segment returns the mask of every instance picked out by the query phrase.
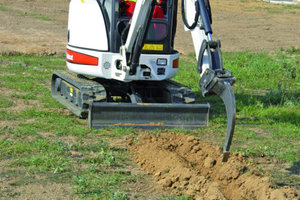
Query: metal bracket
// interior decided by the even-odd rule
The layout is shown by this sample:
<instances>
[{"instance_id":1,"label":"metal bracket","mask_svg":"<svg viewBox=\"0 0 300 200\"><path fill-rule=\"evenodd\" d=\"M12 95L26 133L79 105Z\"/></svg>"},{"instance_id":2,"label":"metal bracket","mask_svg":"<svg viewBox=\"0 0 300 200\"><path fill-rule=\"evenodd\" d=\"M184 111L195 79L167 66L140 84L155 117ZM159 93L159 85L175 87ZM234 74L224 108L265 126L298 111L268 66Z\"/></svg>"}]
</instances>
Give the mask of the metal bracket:
<instances>
[{"instance_id":1,"label":"metal bracket","mask_svg":"<svg viewBox=\"0 0 300 200\"><path fill-rule=\"evenodd\" d=\"M235 123L236 107L235 98L232 87L230 86L235 82L235 78L231 75L233 74L228 70L223 71L223 73L218 72L211 69L207 69L204 73L200 80L199 85L200 89L202 90L203 96L207 96L209 94L215 94L219 96L223 101L225 105L227 118L227 133L225 142L224 147L223 157L222 161L225 162L228 160L230 147L234 131Z\"/></svg>"},{"instance_id":2,"label":"metal bracket","mask_svg":"<svg viewBox=\"0 0 300 200\"><path fill-rule=\"evenodd\" d=\"M203 74L199 82L199 87L202 91L202 95L205 96L212 94L218 95L223 101L225 105L227 118L227 133L225 142L224 147L223 157L222 161L225 162L228 160L230 147L234 131L235 123L236 108L235 97L231 86L235 83L235 78L232 74L232 72L224 68L223 67L223 63L221 49L220 50L221 45L220 41L203 41L200 49L197 67L197 71L201 73L202 71L202 63L204 52L207 51L209 59L209 66Z\"/></svg>"}]
</instances>

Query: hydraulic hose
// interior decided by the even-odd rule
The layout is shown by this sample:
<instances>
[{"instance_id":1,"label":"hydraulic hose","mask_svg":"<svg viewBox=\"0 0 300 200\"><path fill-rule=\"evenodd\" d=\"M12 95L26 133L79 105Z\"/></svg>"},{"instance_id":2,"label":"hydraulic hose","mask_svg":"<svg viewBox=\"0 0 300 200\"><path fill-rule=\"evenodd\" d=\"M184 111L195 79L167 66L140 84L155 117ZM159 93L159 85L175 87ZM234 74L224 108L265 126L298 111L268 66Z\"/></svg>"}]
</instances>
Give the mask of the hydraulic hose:
<instances>
[{"instance_id":1,"label":"hydraulic hose","mask_svg":"<svg viewBox=\"0 0 300 200\"><path fill-rule=\"evenodd\" d=\"M195 12L196 10L194 21L192 25L189 25L186 19L184 10L185 6L185 5L184 1L186 0L182 0L181 9L181 13L183 22L186 27L190 30L194 29L196 26L200 15L200 11L198 2L196 0L195 3Z\"/></svg>"},{"instance_id":2,"label":"hydraulic hose","mask_svg":"<svg viewBox=\"0 0 300 200\"><path fill-rule=\"evenodd\" d=\"M212 30L211 27L212 21L211 10L209 0L199 0L195 1L195 12L196 10L194 21L192 25L189 25L186 18L184 10L185 6L184 0L182 0L181 9L181 13L183 22L186 27L190 30L194 29L196 26L200 15L203 22L204 29L206 34L210 33L211 34L212 34Z\"/></svg>"}]
</instances>

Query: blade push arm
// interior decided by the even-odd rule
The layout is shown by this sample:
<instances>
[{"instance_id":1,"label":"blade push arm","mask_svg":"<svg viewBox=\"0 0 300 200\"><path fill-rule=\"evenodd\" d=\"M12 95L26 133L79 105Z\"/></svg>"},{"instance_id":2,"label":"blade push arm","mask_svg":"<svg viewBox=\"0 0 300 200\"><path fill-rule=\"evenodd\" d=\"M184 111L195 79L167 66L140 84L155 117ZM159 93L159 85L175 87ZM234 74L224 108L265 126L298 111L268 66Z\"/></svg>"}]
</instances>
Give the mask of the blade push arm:
<instances>
[{"instance_id":1,"label":"blade push arm","mask_svg":"<svg viewBox=\"0 0 300 200\"><path fill-rule=\"evenodd\" d=\"M191 31L193 41L197 59L198 60L197 67L197 71L201 74L200 77L199 87L202 91L203 96L207 96L212 94L217 95L222 99L225 105L227 116L227 133L224 146L223 159L224 163L228 160L230 147L233 136L235 124L236 106L234 94L231 86L235 83L235 78L230 71L224 68L223 67L221 48L221 42L212 40L211 15L209 0L182 0L182 16L185 27Z\"/></svg>"}]
</instances>

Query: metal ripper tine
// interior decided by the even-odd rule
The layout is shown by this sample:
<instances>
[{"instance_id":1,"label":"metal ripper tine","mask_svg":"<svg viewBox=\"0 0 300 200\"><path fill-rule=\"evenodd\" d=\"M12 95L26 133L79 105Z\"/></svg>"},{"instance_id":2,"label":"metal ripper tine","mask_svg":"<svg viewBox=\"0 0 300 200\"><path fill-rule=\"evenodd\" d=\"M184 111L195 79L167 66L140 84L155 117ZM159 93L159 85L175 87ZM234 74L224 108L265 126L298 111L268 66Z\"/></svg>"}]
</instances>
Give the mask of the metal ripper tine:
<instances>
[{"instance_id":1,"label":"metal ripper tine","mask_svg":"<svg viewBox=\"0 0 300 200\"><path fill-rule=\"evenodd\" d=\"M220 96L224 103L226 108L227 122L227 133L224 146L223 158L222 159L223 162L227 162L227 161L229 157L229 152L231 143L233 136L235 126L236 108L236 103L235 98L232 87L231 86L229 82L224 81L223 83L225 88L221 94L220 95Z\"/></svg>"}]
</instances>

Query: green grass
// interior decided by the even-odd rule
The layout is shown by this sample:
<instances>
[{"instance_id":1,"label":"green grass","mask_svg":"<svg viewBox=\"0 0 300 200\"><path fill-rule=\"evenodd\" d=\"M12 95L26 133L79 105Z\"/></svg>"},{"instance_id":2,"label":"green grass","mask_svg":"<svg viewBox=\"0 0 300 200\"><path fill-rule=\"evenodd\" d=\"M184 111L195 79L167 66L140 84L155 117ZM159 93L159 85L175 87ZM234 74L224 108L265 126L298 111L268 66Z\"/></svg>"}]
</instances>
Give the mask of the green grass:
<instances>
[{"instance_id":1,"label":"green grass","mask_svg":"<svg viewBox=\"0 0 300 200\"><path fill-rule=\"evenodd\" d=\"M191 200L193 199L187 196L183 195L183 196L176 197L172 196L159 198L156 200Z\"/></svg>"},{"instance_id":2,"label":"green grass","mask_svg":"<svg viewBox=\"0 0 300 200\"><path fill-rule=\"evenodd\" d=\"M41 14L33 13L26 13L28 12L20 14L20 16L28 17L32 17L38 19L46 21L51 21L51 18L48 17Z\"/></svg>"},{"instance_id":3,"label":"green grass","mask_svg":"<svg viewBox=\"0 0 300 200\"><path fill-rule=\"evenodd\" d=\"M0 11L7 12L12 12L13 10L9 8L7 8L7 7L2 4L4 3L0 3Z\"/></svg>"},{"instance_id":4,"label":"green grass","mask_svg":"<svg viewBox=\"0 0 300 200\"><path fill-rule=\"evenodd\" d=\"M266 2L263 4L260 3L256 6L251 6L253 7L246 6L243 11L255 11L259 10L265 12L269 14L298 14L299 12L300 6L295 4L296 5L290 4L280 4L266 3ZM240 0L241 3L249 4L249 0ZM251 0L254 2L260 2L262 1L256 0Z\"/></svg>"},{"instance_id":5,"label":"green grass","mask_svg":"<svg viewBox=\"0 0 300 200\"><path fill-rule=\"evenodd\" d=\"M271 6L262 7L262 9L268 13L273 14L283 14L288 13L293 14L297 14L297 12L300 8L300 6L299 5L295 5L279 4L272 4L272 6L270 5ZM261 7L260 8L261 10Z\"/></svg>"},{"instance_id":6,"label":"green grass","mask_svg":"<svg viewBox=\"0 0 300 200\"><path fill-rule=\"evenodd\" d=\"M8 99L4 97L0 96L0 108L4 108L11 107L15 105L13 102Z\"/></svg>"},{"instance_id":7,"label":"green grass","mask_svg":"<svg viewBox=\"0 0 300 200\"><path fill-rule=\"evenodd\" d=\"M137 183L147 184L147 177L141 174L133 174L128 168L132 163L129 158L125 148L110 146L108 140L119 139L127 135L144 133L132 128L109 128L98 130L92 130L88 129L86 120L79 119L65 111L63 107L51 97L49 86L53 69L65 69L64 56L48 56L26 55L14 53L0 55L0 60L5 61L0 67L0 89L11 91L6 95L0 96L0 120L9 122L4 127L0 127L0 160L6 160L13 170L1 172L0 176L15 174L22 174L15 184L22 185L35 181L34 174L39 174L47 177L47 181L68 183L72 187L74 195L86 199L134 199L128 189ZM232 146L232 152L242 152L246 157L254 160L263 157L272 161L280 160L285 163L290 164L291 174L297 174L296 170L299 166L300 150L300 122L300 49L292 47L288 49L282 49L273 54L244 52L224 53L224 67L231 70L237 79L234 88L237 105L237 124ZM184 130L174 129L172 132L198 136L215 144L222 146L225 138L226 128L225 108L218 97L203 98L198 88L199 76L196 71L196 63L193 54L181 57L179 72L175 80L192 88L198 98L198 102L209 102L212 106L209 128L202 130ZM270 171L270 175L273 181L279 185L285 184L292 185L299 180L291 175ZM160 200L189 199L185 196L160 196ZM25 106L19 110L12 108L21 100ZM164 130L158 129L149 131L154 134L164 132ZM288 177L286 182L282 183L282 177ZM141 198L146 197L139 193Z\"/></svg>"}]
</instances>

